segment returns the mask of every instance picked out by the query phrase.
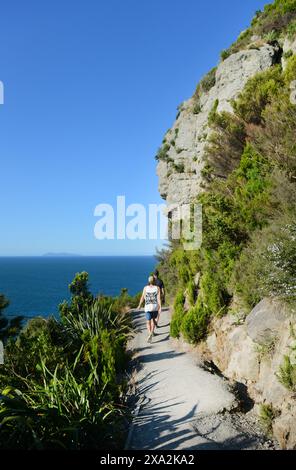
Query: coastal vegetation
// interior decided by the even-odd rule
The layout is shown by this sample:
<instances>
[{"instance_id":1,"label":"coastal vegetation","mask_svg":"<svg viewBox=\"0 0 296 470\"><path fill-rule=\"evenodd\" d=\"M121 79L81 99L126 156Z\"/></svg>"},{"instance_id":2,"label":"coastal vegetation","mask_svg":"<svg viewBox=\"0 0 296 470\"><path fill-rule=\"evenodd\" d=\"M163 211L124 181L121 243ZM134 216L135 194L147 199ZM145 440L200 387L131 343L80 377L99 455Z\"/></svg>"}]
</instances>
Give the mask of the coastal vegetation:
<instances>
[{"instance_id":1,"label":"coastal vegetation","mask_svg":"<svg viewBox=\"0 0 296 470\"><path fill-rule=\"evenodd\" d=\"M88 286L88 274L84 272L77 275L69 287L71 295L71 302L64 302L59 306L60 314L59 319L37 317L29 321L19 333L12 329L5 336L5 364L0 367L0 448L37 449L59 448L64 449L89 449L118 448L122 447L125 436L128 413L126 398L127 385L125 372L129 357L126 350L127 341L131 333L131 318L127 312L130 307L136 305L138 299L130 297L125 288L117 298L104 296L94 297L90 292ZM8 303L1 296L2 308Z\"/></svg>"}]
</instances>

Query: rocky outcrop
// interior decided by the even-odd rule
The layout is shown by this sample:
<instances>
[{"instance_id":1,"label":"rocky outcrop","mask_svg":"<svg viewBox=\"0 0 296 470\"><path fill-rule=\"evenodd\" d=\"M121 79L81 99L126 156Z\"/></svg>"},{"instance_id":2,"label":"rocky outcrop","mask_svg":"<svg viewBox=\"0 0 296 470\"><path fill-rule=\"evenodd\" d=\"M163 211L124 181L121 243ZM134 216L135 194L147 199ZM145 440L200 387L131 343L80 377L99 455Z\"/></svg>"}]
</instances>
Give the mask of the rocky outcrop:
<instances>
[{"instance_id":1,"label":"rocky outcrop","mask_svg":"<svg viewBox=\"0 0 296 470\"><path fill-rule=\"evenodd\" d=\"M246 320L247 332L248 336L257 344L264 345L268 342L276 340L279 332L288 315L283 306L278 302L267 299L263 299L252 311L248 316Z\"/></svg>"},{"instance_id":2,"label":"rocky outcrop","mask_svg":"<svg viewBox=\"0 0 296 470\"><path fill-rule=\"evenodd\" d=\"M205 163L205 147L210 131L208 124L209 113L218 99L218 111L232 111L231 100L235 99L250 77L261 71L268 69L278 57L279 47L264 43L261 47L240 51L232 55L219 64L214 74L213 86L207 91L203 91L200 96L198 106L194 97L183 103L180 108L178 116L173 126L166 135L164 140L165 150L158 163L157 172L159 179L159 192L168 204L182 204L190 202L201 192L203 183L202 170Z\"/></svg>"},{"instance_id":3,"label":"rocky outcrop","mask_svg":"<svg viewBox=\"0 0 296 470\"><path fill-rule=\"evenodd\" d=\"M292 353L290 347L292 339L293 323L295 331L296 320L286 307L278 302L267 299L263 299L253 310L243 324L237 324L237 318L230 315L214 321L212 326L213 330L205 342L208 356L224 374L229 379L242 383L246 386L251 397L257 405L259 413L261 404L266 404L275 410L275 418L272 424L273 428L273 434L283 449L296 449L296 402L294 394L282 385L278 378L279 369L283 362L284 356Z\"/></svg>"}]
</instances>

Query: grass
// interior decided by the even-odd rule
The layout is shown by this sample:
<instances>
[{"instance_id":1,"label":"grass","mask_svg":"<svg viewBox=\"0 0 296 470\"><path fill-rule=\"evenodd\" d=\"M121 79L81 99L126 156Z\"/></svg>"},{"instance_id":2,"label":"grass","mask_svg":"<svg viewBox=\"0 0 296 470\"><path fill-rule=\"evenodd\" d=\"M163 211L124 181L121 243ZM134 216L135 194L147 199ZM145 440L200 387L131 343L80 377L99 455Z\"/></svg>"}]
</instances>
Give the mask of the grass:
<instances>
[{"instance_id":1,"label":"grass","mask_svg":"<svg viewBox=\"0 0 296 470\"><path fill-rule=\"evenodd\" d=\"M276 342L276 338L273 338L263 344L256 344L255 349L261 360L266 357L272 358L271 357L273 356L275 348Z\"/></svg>"},{"instance_id":2,"label":"grass","mask_svg":"<svg viewBox=\"0 0 296 470\"><path fill-rule=\"evenodd\" d=\"M267 434L271 436L272 432L273 422L277 414L272 405L270 404L261 404L260 408L260 412L259 414L260 420Z\"/></svg>"},{"instance_id":3,"label":"grass","mask_svg":"<svg viewBox=\"0 0 296 470\"><path fill-rule=\"evenodd\" d=\"M279 382L287 389L292 392L296 392L296 364L291 362L291 357L287 355L284 358L282 365L280 366L279 371L277 375ZM294 360L295 362L295 357Z\"/></svg>"}]
</instances>

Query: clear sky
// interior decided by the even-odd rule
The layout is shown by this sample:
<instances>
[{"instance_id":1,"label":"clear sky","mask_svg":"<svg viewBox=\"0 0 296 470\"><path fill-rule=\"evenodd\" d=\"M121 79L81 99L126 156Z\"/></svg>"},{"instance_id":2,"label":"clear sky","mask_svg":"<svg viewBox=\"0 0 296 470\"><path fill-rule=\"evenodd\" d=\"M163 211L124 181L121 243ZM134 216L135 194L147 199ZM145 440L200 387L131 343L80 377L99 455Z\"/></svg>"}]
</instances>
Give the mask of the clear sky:
<instances>
[{"instance_id":1,"label":"clear sky","mask_svg":"<svg viewBox=\"0 0 296 470\"><path fill-rule=\"evenodd\" d=\"M153 254L157 241L97 241L93 233L95 223L94 208L99 203L115 204L117 195L125 195L128 203L161 203L157 189L156 164L154 157L166 131L175 119L177 105L191 96L199 79L218 62L220 51L228 47L249 24L253 14L268 2L261 0L238 1L234 0L73 0L6 0L1 3L0 28L0 80L4 83L5 101L0 107L0 161L1 165L0 202L1 216L0 255L38 255L47 252L67 252L85 254Z\"/></svg>"}]
</instances>

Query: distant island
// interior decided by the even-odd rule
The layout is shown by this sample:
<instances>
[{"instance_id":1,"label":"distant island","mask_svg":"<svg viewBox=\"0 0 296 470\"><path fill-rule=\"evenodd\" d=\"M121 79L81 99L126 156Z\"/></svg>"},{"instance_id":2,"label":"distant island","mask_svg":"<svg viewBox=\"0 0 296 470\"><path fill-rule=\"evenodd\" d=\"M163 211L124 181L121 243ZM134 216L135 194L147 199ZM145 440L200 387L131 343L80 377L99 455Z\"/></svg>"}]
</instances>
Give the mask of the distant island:
<instances>
[{"instance_id":1,"label":"distant island","mask_svg":"<svg viewBox=\"0 0 296 470\"><path fill-rule=\"evenodd\" d=\"M44 257L80 257L83 256L79 254L67 253L58 253L50 252L42 255Z\"/></svg>"}]
</instances>

